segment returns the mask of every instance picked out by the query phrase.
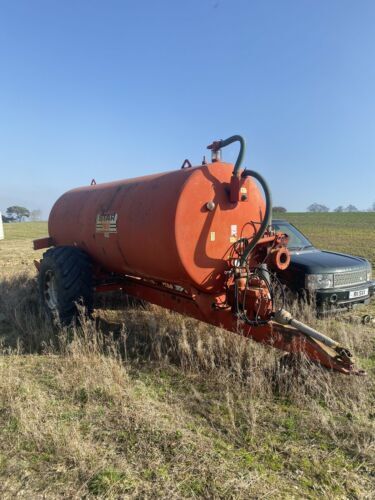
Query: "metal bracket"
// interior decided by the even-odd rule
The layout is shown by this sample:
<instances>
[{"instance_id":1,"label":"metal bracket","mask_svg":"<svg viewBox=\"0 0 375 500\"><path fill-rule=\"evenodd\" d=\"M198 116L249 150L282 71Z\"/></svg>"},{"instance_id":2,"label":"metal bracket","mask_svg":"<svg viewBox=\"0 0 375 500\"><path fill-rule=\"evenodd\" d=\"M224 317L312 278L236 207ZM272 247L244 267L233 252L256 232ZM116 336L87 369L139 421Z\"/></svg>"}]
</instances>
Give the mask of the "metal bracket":
<instances>
[{"instance_id":1,"label":"metal bracket","mask_svg":"<svg viewBox=\"0 0 375 500\"><path fill-rule=\"evenodd\" d=\"M181 169L190 168L192 168L192 166L191 162L187 159L185 159L181 167Z\"/></svg>"}]
</instances>

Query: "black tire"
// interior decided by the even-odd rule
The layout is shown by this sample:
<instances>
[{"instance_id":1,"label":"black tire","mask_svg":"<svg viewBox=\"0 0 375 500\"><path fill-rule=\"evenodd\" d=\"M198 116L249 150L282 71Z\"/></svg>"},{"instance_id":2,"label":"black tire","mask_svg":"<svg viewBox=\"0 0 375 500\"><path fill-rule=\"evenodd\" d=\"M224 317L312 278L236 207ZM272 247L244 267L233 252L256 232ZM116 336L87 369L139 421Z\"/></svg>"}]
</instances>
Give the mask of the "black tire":
<instances>
[{"instance_id":1,"label":"black tire","mask_svg":"<svg viewBox=\"0 0 375 500\"><path fill-rule=\"evenodd\" d=\"M90 258L85 252L75 247L61 246L62 247L51 248L45 252L41 261L39 272L39 292L42 305L49 318L63 326L69 326L76 318L78 313L77 304L82 304L90 315L92 311L93 305L92 266Z\"/></svg>"}]
</instances>

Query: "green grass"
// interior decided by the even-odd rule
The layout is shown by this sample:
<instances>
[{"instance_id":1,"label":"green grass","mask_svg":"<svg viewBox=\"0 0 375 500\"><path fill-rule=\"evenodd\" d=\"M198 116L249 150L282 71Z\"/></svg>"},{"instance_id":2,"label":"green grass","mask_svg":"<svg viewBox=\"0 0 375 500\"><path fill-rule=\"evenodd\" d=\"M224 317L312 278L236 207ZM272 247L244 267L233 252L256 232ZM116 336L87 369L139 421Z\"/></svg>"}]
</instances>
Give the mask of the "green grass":
<instances>
[{"instance_id":1,"label":"green grass","mask_svg":"<svg viewBox=\"0 0 375 500\"><path fill-rule=\"evenodd\" d=\"M170 365L160 370L159 364L120 366L107 359L92 359L75 350L69 357L33 356L7 357L0 366L0 374L3 380L0 392L3 412L0 416L0 442L3 456L0 477L8 478L8 493L15 495L17 488L26 490L29 497L44 495L71 496L78 490L80 494L117 498L128 495L141 498L153 495L164 498L172 493L174 497L246 498L270 495L274 498L319 498L324 497L361 498L371 491L371 451L361 447L371 435L371 428L361 421L363 415L355 415L354 422L343 415L339 420L340 403L335 402L330 409L319 408L312 397L304 401L252 396L247 388L232 382L230 386L215 378L186 372L182 378L179 369ZM353 428L363 436L356 446L352 445ZM86 398L75 396L85 387ZM103 401L103 392L110 396ZM31 398L35 407L30 409Z\"/></svg>"},{"instance_id":2,"label":"green grass","mask_svg":"<svg viewBox=\"0 0 375 500\"><path fill-rule=\"evenodd\" d=\"M28 240L40 238L48 235L48 227L47 222L43 221L38 221L34 222L30 222L10 223L4 224L4 233L5 239L10 241L15 240Z\"/></svg>"},{"instance_id":3,"label":"green grass","mask_svg":"<svg viewBox=\"0 0 375 500\"><path fill-rule=\"evenodd\" d=\"M375 268L375 212L360 212L356 213L298 213L274 214L274 218L282 218L287 220L293 224L305 234L312 242L318 248L352 254L364 257L371 261L373 268Z\"/></svg>"},{"instance_id":4,"label":"green grass","mask_svg":"<svg viewBox=\"0 0 375 500\"><path fill-rule=\"evenodd\" d=\"M55 498L277 498L372 498L374 493L375 328L337 320L314 321L313 325L349 345L369 374L366 378L350 377L305 367L296 373L284 373L278 369L279 352L155 307L144 310L97 310L97 323L87 323L82 330L54 332L39 315L33 259L42 253L32 251L31 239L47 235L46 222L5 225L6 239L0 243L0 337L3 353L0 357L0 490L2 497ZM318 246L346 252L340 235L352 228L350 252L369 257L371 249L362 246L364 234L375 240L370 214L285 214Z\"/></svg>"},{"instance_id":5,"label":"green grass","mask_svg":"<svg viewBox=\"0 0 375 500\"><path fill-rule=\"evenodd\" d=\"M20 272L32 272L34 269L33 259L40 259L44 251L39 251L35 252L33 249L33 244L32 240L43 237L48 236L48 227L47 222L39 221L41 222L30 222L10 223L4 224L4 233L5 239L0 241L0 275L6 275L10 276L15 273Z\"/></svg>"}]
</instances>

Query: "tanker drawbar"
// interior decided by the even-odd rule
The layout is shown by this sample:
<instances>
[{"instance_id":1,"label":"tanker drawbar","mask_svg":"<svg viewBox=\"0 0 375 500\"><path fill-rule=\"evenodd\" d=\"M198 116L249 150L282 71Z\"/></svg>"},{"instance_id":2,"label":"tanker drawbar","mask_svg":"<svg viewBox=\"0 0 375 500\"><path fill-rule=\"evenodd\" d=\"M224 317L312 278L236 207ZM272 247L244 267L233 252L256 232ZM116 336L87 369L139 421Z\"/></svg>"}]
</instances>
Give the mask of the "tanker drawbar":
<instances>
[{"instance_id":1,"label":"tanker drawbar","mask_svg":"<svg viewBox=\"0 0 375 500\"><path fill-rule=\"evenodd\" d=\"M89 313L92 309L94 292L121 290L131 296L223 328L291 353L302 353L311 360L333 370L348 374L362 374L355 368L350 352L333 340L291 317L284 309L283 289L274 271L288 268L290 260L287 244L287 235L275 232L271 225L272 200L268 185L260 174L242 167L246 144L241 136L233 136L227 139L213 142L209 147L213 160L194 167L186 159L180 169L149 176L101 184L96 183L69 191L61 196L53 206L48 223L49 236L34 241L34 249L49 248L38 265L40 295L46 315L68 326L77 315L77 303L83 302ZM236 141L241 146L235 165L221 161L221 150Z\"/></svg>"}]
</instances>

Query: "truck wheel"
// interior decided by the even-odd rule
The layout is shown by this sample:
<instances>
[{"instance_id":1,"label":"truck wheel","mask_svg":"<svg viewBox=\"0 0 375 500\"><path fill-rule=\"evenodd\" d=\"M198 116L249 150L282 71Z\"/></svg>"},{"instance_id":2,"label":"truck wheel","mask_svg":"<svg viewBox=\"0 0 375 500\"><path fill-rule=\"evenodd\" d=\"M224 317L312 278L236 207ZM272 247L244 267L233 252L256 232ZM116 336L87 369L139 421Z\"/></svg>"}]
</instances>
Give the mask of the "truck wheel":
<instances>
[{"instance_id":1,"label":"truck wheel","mask_svg":"<svg viewBox=\"0 0 375 500\"><path fill-rule=\"evenodd\" d=\"M92 313L93 301L92 274L92 266L90 258L86 253L79 249L74 247L63 246L49 249L45 252L40 264L39 275L39 288L40 296L43 307L47 314L54 322L59 323L64 326L68 326L76 317L78 312L76 303L82 304L86 309L88 313Z\"/></svg>"}]
</instances>

